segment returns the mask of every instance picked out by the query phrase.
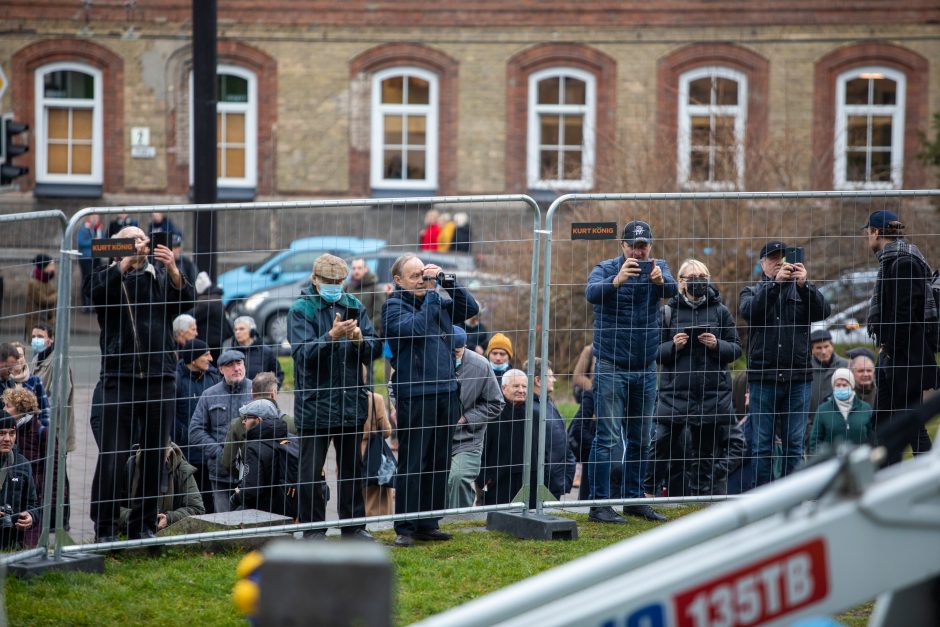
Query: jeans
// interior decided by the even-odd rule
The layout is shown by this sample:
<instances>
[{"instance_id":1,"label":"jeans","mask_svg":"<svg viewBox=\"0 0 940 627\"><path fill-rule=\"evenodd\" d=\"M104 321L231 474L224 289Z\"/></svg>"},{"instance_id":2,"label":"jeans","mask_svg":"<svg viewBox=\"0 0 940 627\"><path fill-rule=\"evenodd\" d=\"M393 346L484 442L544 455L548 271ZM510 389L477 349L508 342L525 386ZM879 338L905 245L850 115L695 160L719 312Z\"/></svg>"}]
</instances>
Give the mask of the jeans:
<instances>
[{"instance_id":1,"label":"jeans","mask_svg":"<svg viewBox=\"0 0 940 627\"><path fill-rule=\"evenodd\" d=\"M448 487L447 508L470 507L474 505L476 494L474 486L476 477L480 474L482 451L465 451L452 455L450 473L448 479Z\"/></svg>"},{"instance_id":2,"label":"jeans","mask_svg":"<svg viewBox=\"0 0 940 627\"><path fill-rule=\"evenodd\" d=\"M611 479L612 463L621 465L622 486L621 493L613 498L639 498L643 496L642 482L645 475L656 396L656 374L654 365L640 371L622 371L613 363L598 359L595 367L594 390L597 425L589 461L592 499L611 499ZM623 453L620 459L612 460L612 452L619 443L622 447Z\"/></svg>"},{"instance_id":3,"label":"jeans","mask_svg":"<svg viewBox=\"0 0 940 627\"><path fill-rule=\"evenodd\" d=\"M811 382L750 382L750 419L752 423L751 438L749 442L754 458L755 478L755 487L771 482L772 477L773 451L775 423L779 426L779 435L782 441L783 467L781 476L788 476L803 462L803 447L811 388Z\"/></svg>"}]
</instances>

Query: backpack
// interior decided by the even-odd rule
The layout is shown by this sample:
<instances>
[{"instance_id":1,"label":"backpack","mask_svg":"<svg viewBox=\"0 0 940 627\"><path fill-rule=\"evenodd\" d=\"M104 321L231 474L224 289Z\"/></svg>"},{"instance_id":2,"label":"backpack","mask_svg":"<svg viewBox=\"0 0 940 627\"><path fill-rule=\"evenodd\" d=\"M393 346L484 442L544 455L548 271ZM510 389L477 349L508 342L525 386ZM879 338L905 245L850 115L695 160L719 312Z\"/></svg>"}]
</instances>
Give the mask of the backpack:
<instances>
[{"instance_id":1,"label":"backpack","mask_svg":"<svg viewBox=\"0 0 940 627\"><path fill-rule=\"evenodd\" d=\"M298 496L300 456L299 445L294 438L286 438L274 442L274 484L283 497L279 499L283 504L284 512L277 512L294 519L298 519Z\"/></svg>"}]
</instances>

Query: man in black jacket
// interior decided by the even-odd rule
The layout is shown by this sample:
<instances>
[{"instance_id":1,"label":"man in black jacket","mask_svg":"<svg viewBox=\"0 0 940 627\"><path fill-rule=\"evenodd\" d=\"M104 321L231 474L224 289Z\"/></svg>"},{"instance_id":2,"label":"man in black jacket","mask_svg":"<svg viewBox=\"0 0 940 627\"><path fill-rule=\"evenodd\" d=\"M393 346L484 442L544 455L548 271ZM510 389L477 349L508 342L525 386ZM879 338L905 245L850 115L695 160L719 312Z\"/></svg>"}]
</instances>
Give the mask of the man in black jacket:
<instances>
[{"instance_id":1,"label":"man in black jacket","mask_svg":"<svg viewBox=\"0 0 940 627\"><path fill-rule=\"evenodd\" d=\"M0 549L11 549L22 545L25 537L25 532L39 522L40 510L29 462L14 449L16 441L16 420L4 411L0 410L0 505L10 510L0 511L0 519L11 516L13 520L0 520Z\"/></svg>"},{"instance_id":2,"label":"man in black jacket","mask_svg":"<svg viewBox=\"0 0 940 627\"><path fill-rule=\"evenodd\" d=\"M756 485L762 485L771 481L773 440L775 423L779 424L779 435L782 439L784 460L783 475L788 475L801 463L811 388L812 372L810 345L810 323L827 319L831 310L824 297L808 279L805 266L801 263L787 263L783 256L787 245L780 241L770 241L760 250L761 279L757 284L743 288L739 300L739 314L749 325L748 358L748 376L753 440L751 444L755 458Z\"/></svg>"},{"instance_id":3,"label":"man in black jacket","mask_svg":"<svg viewBox=\"0 0 940 627\"><path fill-rule=\"evenodd\" d=\"M936 324L936 307L928 288L931 269L920 249L903 239L904 225L893 211L881 210L872 213L863 228L870 248L878 258L880 265L868 316L869 332L881 347L876 370L877 390L872 432L877 442L880 430L892 421L895 415L921 403L924 390L937 388L939 375L933 350L927 341L928 309L933 312L933 324ZM901 438L910 444L914 454L924 453L932 447L925 427L906 428ZM892 464L902 460L902 447L894 447L888 454L887 463Z\"/></svg>"},{"instance_id":4,"label":"man in black jacket","mask_svg":"<svg viewBox=\"0 0 940 627\"><path fill-rule=\"evenodd\" d=\"M349 273L345 261L333 255L323 253L314 263L310 287L304 289L288 313L288 336L292 347L295 375L295 421L300 437L299 521L304 522L324 521L326 516L322 472L331 441L334 448L339 469L338 486L339 497L338 510L340 519L365 517L365 506L361 482L359 447L368 410L369 399L363 372L382 353L382 345L362 304L352 295L343 291L343 282ZM364 525L343 527L343 536L371 539ZM325 536L325 529L307 532L308 537Z\"/></svg>"},{"instance_id":5,"label":"man in black jacket","mask_svg":"<svg viewBox=\"0 0 940 627\"><path fill-rule=\"evenodd\" d=\"M131 498L132 510L128 525L130 539L152 537L156 531L163 457L175 415L177 349L170 324L194 299L193 289L181 275L170 249L158 244L152 257L163 265L151 263L148 258L150 240L139 227L127 227L117 232L115 238L134 238L137 254L121 258L89 275L91 296L101 331L103 407L100 450L92 490L96 510L96 535L99 542L115 541L119 520L119 507L125 494L126 464L134 435L138 436L142 454L142 480Z\"/></svg>"},{"instance_id":6,"label":"man in black jacket","mask_svg":"<svg viewBox=\"0 0 940 627\"><path fill-rule=\"evenodd\" d=\"M295 518L297 514L297 488L287 480L289 459L288 448L293 447L296 451L297 443L288 435L288 425L280 416L280 411L271 400L262 399L252 401L238 410L246 431L246 443L244 465L244 475L233 499L233 505L240 503L246 509L256 509Z\"/></svg>"}]
</instances>

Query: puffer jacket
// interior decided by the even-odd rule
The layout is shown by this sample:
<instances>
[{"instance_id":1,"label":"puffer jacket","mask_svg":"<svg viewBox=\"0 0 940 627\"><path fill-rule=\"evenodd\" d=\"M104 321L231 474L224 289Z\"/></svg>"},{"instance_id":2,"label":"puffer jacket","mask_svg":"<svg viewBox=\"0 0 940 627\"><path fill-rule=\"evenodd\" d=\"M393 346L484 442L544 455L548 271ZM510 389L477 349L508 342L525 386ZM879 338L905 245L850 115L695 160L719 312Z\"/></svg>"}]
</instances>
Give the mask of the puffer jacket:
<instances>
[{"instance_id":1,"label":"puffer jacket","mask_svg":"<svg viewBox=\"0 0 940 627\"><path fill-rule=\"evenodd\" d=\"M199 400L204 391L222 381L223 377L215 367L210 364L208 371L201 373L194 372L187 368L182 359L177 365L175 417L171 435L171 439L180 447L184 456L190 463L200 465L204 462L202 447L189 447L189 431L192 418Z\"/></svg>"},{"instance_id":2,"label":"puffer jacket","mask_svg":"<svg viewBox=\"0 0 940 627\"><path fill-rule=\"evenodd\" d=\"M363 374L363 366L371 367L372 362L381 355L383 344L376 334L367 314L359 301L350 294L344 294L335 304L322 300L312 285L304 289L288 313L288 336L292 349L295 377L295 424L300 431L338 427L359 428L368 416L368 396ZM362 342L356 343L348 339L333 341L328 334L338 313L343 320L356 318L363 337Z\"/></svg>"},{"instance_id":3,"label":"puffer jacket","mask_svg":"<svg viewBox=\"0 0 940 627\"><path fill-rule=\"evenodd\" d=\"M761 281L742 290L739 299L739 314L748 325L748 381L763 382L806 382L812 379L811 353L809 336L811 323L826 319L831 314L831 308L817 288L808 282L801 288L793 281L779 283L763 274Z\"/></svg>"},{"instance_id":4,"label":"puffer jacket","mask_svg":"<svg viewBox=\"0 0 940 627\"><path fill-rule=\"evenodd\" d=\"M143 378L164 376L175 377L177 360L171 325L174 318L192 306L194 290L183 278L181 288L177 289L169 279L165 269L149 264L121 275L117 263L97 269L88 278L92 300L101 330L100 345L102 356L102 375Z\"/></svg>"},{"instance_id":5,"label":"puffer jacket","mask_svg":"<svg viewBox=\"0 0 940 627\"><path fill-rule=\"evenodd\" d=\"M662 336L658 357L661 366L656 420L665 423L682 422L694 424L711 424L730 425L736 422L732 400L732 383L728 365L741 355L742 350L732 313L722 304L719 292L713 286L709 286L708 295L701 303L692 303L680 294L671 299L667 305L670 314L664 316ZM677 333L692 327L708 327L718 340L716 349L708 349L695 338L691 338L683 348L677 352L673 338Z\"/></svg>"},{"instance_id":6,"label":"puffer jacket","mask_svg":"<svg viewBox=\"0 0 940 627\"><path fill-rule=\"evenodd\" d=\"M393 385L395 398L405 398L431 394L443 394L457 390L453 350L451 344L453 325L479 313L479 306L471 294L464 288L459 286L445 291L449 297L445 299L436 291L428 291L421 300L410 292L397 288L383 306L383 326L393 355L391 364L395 370Z\"/></svg>"},{"instance_id":7,"label":"puffer jacket","mask_svg":"<svg viewBox=\"0 0 940 627\"><path fill-rule=\"evenodd\" d=\"M201 449L203 462L209 466L209 476L211 481L234 486L235 480L222 465L222 455L224 442L231 420L238 415L239 408L252 400L251 391L251 381L246 378L239 383L233 386L223 380L203 392L198 401L189 428L189 443L191 448Z\"/></svg>"},{"instance_id":8,"label":"puffer jacket","mask_svg":"<svg viewBox=\"0 0 940 627\"><path fill-rule=\"evenodd\" d=\"M664 260L659 259L655 261L662 271L664 283L661 287L652 283L647 273L630 279L617 288L612 284L626 258L621 256L598 263L589 275L585 293L586 299L593 305L594 317L593 354L600 359L613 363L620 368L633 371L646 369L656 360L660 337L660 299L674 296L677 292L677 284Z\"/></svg>"}]
</instances>

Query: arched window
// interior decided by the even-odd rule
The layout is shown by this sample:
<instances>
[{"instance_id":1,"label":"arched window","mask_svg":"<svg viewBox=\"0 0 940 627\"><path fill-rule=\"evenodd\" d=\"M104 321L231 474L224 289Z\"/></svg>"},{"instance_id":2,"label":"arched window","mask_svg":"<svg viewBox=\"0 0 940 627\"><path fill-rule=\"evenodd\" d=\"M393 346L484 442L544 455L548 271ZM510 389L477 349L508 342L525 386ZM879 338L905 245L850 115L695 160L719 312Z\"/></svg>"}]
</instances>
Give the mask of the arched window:
<instances>
[{"instance_id":1,"label":"arched window","mask_svg":"<svg viewBox=\"0 0 940 627\"><path fill-rule=\"evenodd\" d=\"M438 78L436 74L417 67L395 67L376 72L372 77L370 182L374 189L436 189L438 169Z\"/></svg>"},{"instance_id":2,"label":"arched window","mask_svg":"<svg viewBox=\"0 0 940 627\"><path fill-rule=\"evenodd\" d=\"M693 69L682 74L679 80L677 155L679 185L683 187L713 189L730 189L743 187L745 164L745 135L747 108L747 78L743 73L726 67L713 66Z\"/></svg>"},{"instance_id":3,"label":"arched window","mask_svg":"<svg viewBox=\"0 0 940 627\"><path fill-rule=\"evenodd\" d=\"M102 114L102 76L100 70L84 64L69 62L60 62L42 66L35 72L36 178L38 183L102 184L103 167Z\"/></svg>"},{"instance_id":4,"label":"arched window","mask_svg":"<svg viewBox=\"0 0 940 627\"><path fill-rule=\"evenodd\" d=\"M254 72L233 65L219 65L217 69L217 112L216 116L217 132L217 175L219 188L255 188L257 184L257 115L258 101L256 76ZM193 77L190 73L190 169L190 185L193 181L193 143L192 102L193 94L192 83Z\"/></svg>"},{"instance_id":5,"label":"arched window","mask_svg":"<svg viewBox=\"0 0 940 627\"><path fill-rule=\"evenodd\" d=\"M906 81L904 74L890 68L871 66L851 69L838 75L836 87L836 121L834 151L834 182L837 189L871 189L900 187L902 183L903 165L905 93Z\"/></svg>"},{"instance_id":6,"label":"arched window","mask_svg":"<svg viewBox=\"0 0 940 627\"><path fill-rule=\"evenodd\" d=\"M590 189L593 185L595 157L595 136L596 84L594 75L583 70L572 68L550 68L532 73L529 77L528 100L527 184L532 189Z\"/></svg>"}]
</instances>

